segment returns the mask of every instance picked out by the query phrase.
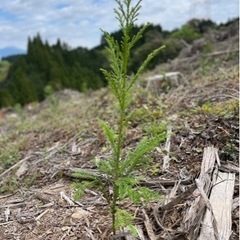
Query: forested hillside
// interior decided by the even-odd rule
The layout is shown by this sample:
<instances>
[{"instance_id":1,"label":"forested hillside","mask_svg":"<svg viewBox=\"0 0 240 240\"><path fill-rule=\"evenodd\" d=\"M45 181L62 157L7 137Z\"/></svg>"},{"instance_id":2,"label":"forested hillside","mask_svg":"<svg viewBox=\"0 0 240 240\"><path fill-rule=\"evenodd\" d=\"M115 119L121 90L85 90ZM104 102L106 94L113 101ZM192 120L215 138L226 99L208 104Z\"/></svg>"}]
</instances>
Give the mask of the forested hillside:
<instances>
[{"instance_id":1,"label":"forested hillside","mask_svg":"<svg viewBox=\"0 0 240 240\"><path fill-rule=\"evenodd\" d=\"M53 91L66 88L75 89L83 92L88 89L99 89L107 84L99 68L108 68L107 57L106 44L103 37L99 46L89 50L85 48L79 47L75 49L71 49L67 44L58 40L56 44L51 46L42 40L40 34L28 40L27 55L10 56L2 59L11 63L8 73L0 83L0 107L9 106L13 106L17 103L24 105L30 102L41 101L47 96L46 89ZM152 69L157 65L171 60L178 56L182 50L186 48L199 39L203 39L200 48L197 45L197 50L207 53L212 50L213 41L220 41L224 36L220 35L230 26L234 26L238 25L238 19L234 19L225 24L218 25L209 20L191 20L179 29L171 31L164 31L160 25L152 26L146 31L141 39L136 45L133 50L129 66L129 74L136 72L142 61L146 58L147 54L159 46L165 45L165 49L149 64L148 68ZM121 41L122 35L121 31L111 33L117 41ZM133 30L132 34L136 34L141 27L136 26ZM185 53L184 57L191 55Z\"/></svg>"},{"instance_id":2,"label":"forested hillside","mask_svg":"<svg viewBox=\"0 0 240 240\"><path fill-rule=\"evenodd\" d=\"M24 104L35 101L40 101L44 99L45 93L44 89L49 85L54 90L59 90L65 88L71 88L83 91L88 88L93 89L99 88L105 85L103 78L101 78L99 69L104 58L104 56L96 51L79 48L72 50L65 44L61 43L59 39L55 45L51 46L47 43L43 43L41 38L38 34L35 38L28 40L28 44L27 55L19 56L13 61L6 79L1 85L0 100L0 105L3 106L12 105L16 103Z\"/></svg>"}]
</instances>

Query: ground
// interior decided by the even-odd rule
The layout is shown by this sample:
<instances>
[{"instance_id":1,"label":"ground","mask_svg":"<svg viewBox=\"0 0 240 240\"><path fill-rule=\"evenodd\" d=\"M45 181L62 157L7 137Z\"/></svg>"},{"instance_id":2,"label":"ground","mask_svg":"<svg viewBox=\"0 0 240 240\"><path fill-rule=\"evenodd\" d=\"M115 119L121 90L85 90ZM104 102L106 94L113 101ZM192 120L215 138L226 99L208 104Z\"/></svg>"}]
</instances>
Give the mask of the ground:
<instances>
[{"instance_id":1,"label":"ground","mask_svg":"<svg viewBox=\"0 0 240 240\"><path fill-rule=\"evenodd\" d=\"M111 234L111 220L107 204L101 193L91 190L87 191L83 198L75 201L73 197L74 190L71 185L75 181L82 181L71 177L74 170L78 168L96 171L95 161L106 159L111 154L108 144L98 123L98 119L103 119L113 126L117 123L117 114L115 100L109 89L107 88L92 92L81 93L71 90L66 90L56 93L41 103L34 103L22 108L18 106L13 109L2 109L0 117L0 213L0 239L38 240L42 239L61 240L109 239ZM187 233L180 232L181 224L188 201L187 197L171 209L163 213L157 213L161 218L162 229L155 217L157 206L164 200L177 181L182 180L178 190L179 195L189 189L200 171L204 148L210 146L217 148L221 162L238 166L239 152L239 132L238 65L235 53L227 55L211 58L198 59L198 64L182 62L178 60L178 68L175 62L160 66L152 72L147 72L140 80L136 87L132 97L132 103L129 108L128 127L126 140L124 144L124 149L133 149L140 140L144 137L171 130L170 139L170 150L166 152L165 145L167 140L165 137L157 149L147 155L150 165L144 172L145 177L142 183L157 191L161 196L160 200L147 205L137 206L128 201L119 204L136 215L136 224L143 231L144 239L149 239L148 227L150 224L157 239L187 239ZM146 79L149 75L165 69L182 71L188 81L186 85L155 95L145 89ZM232 234L230 239L238 239L239 231L239 205L232 210ZM234 202L238 202L238 190L239 182L237 177L233 198ZM163 170L163 160L166 155L169 159L169 167Z\"/></svg>"}]
</instances>

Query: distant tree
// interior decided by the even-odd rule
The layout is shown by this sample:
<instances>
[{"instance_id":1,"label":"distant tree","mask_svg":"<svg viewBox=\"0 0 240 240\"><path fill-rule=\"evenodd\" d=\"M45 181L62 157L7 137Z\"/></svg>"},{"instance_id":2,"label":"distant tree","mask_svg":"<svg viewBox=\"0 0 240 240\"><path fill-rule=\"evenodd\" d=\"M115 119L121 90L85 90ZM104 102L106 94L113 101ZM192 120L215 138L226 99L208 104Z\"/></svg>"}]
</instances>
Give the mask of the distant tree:
<instances>
[{"instance_id":1,"label":"distant tree","mask_svg":"<svg viewBox=\"0 0 240 240\"><path fill-rule=\"evenodd\" d=\"M239 26L239 17L234 17L236 18L229 19L226 23L222 23L218 25L220 26L217 26L217 28L221 28L219 29L227 27L233 24L238 24Z\"/></svg>"},{"instance_id":2,"label":"distant tree","mask_svg":"<svg viewBox=\"0 0 240 240\"><path fill-rule=\"evenodd\" d=\"M38 99L35 87L33 85L22 68L18 68L15 73L14 76L14 83L10 89L14 98L16 103L21 103L19 104L23 105L30 102L37 101Z\"/></svg>"},{"instance_id":3,"label":"distant tree","mask_svg":"<svg viewBox=\"0 0 240 240\"><path fill-rule=\"evenodd\" d=\"M5 106L5 107L14 105L14 100L8 89L0 89L0 108Z\"/></svg>"},{"instance_id":4,"label":"distant tree","mask_svg":"<svg viewBox=\"0 0 240 240\"><path fill-rule=\"evenodd\" d=\"M210 30L216 29L217 25L217 24L210 20L202 20L199 24L199 32L203 34L204 33L209 31Z\"/></svg>"},{"instance_id":5,"label":"distant tree","mask_svg":"<svg viewBox=\"0 0 240 240\"><path fill-rule=\"evenodd\" d=\"M26 55L22 54L17 54L15 55L8 56L6 57L2 57L2 61L8 61L9 63L13 63L19 60L19 59L24 57Z\"/></svg>"},{"instance_id":6,"label":"distant tree","mask_svg":"<svg viewBox=\"0 0 240 240\"><path fill-rule=\"evenodd\" d=\"M174 31L170 36L170 37L178 39L182 39L189 43L191 43L196 39L200 38L201 36L201 35L197 29L192 26L187 24L187 25L182 26L179 30Z\"/></svg>"}]
</instances>

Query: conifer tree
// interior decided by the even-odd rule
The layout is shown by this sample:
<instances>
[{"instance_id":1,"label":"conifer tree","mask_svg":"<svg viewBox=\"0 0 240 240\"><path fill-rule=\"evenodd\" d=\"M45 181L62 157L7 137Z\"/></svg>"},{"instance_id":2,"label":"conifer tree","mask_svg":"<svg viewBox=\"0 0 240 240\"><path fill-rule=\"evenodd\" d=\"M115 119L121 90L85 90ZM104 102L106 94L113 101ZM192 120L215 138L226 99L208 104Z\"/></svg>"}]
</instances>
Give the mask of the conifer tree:
<instances>
[{"instance_id":1,"label":"conifer tree","mask_svg":"<svg viewBox=\"0 0 240 240\"><path fill-rule=\"evenodd\" d=\"M123 34L121 41L116 41L108 32L103 31L108 46L107 47L110 65L110 70L101 69L108 82L110 87L117 100L118 106L118 127L116 130L103 121L99 122L111 147L113 156L108 159L97 162L98 169L102 175L98 176L85 171L80 171L73 175L79 178L90 180L79 183L72 184L76 190L76 197L80 197L84 192L84 188L98 188L103 194L109 205L110 211L112 216L113 234L122 227L128 227L134 233L136 233L133 223L133 217L130 213L119 206L117 202L128 199L138 204L160 197L155 192L147 188L139 186L140 179L134 175L135 171L146 167L147 163L144 155L155 148L165 137L165 135L157 135L151 138L143 138L133 151L129 151L126 156L123 153L123 146L125 139L125 134L127 126L127 117L126 113L131 100L131 92L137 79L142 73L150 61L161 51L162 47L159 47L150 54L148 56L133 76L128 76L128 66L130 59L131 50L137 42L142 36L144 32L150 24L144 26L134 35L131 34L135 23L139 14L141 0L139 0L135 6L131 6L132 0L116 0L118 7L114 11L118 20Z\"/></svg>"}]
</instances>

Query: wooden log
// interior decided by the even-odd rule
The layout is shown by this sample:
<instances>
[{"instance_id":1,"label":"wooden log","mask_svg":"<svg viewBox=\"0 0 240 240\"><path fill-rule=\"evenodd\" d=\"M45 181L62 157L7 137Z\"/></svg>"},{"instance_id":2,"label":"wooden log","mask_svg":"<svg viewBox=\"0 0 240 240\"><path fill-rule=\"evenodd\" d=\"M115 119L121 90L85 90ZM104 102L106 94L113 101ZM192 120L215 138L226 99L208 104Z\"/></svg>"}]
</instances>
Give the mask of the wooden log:
<instances>
[{"instance_id":1,"label":"wooden log","mask_svg":"<svg viewBox=\"0 0 240 240\"><path fill-rule=\"evenodd\" d=\"M202 161L200 176L196 179L196 183L198 187L193 193L194 200L192 201L188 210L187 210L183 220L182 227L183 231L188 233L188 239L197 239L202 220L205 212L207 202L206 199L210 192L212 186L211 182L215 164L219 162L217 153L217 149L213 147L204 148L203 160Z\"/></svg>"},{"instance_id":2,"label":"wooden log","mask_svg":"<svg viewBox=\"0 0 240 240\"><path fill-rule=\"evenodd\" d=\"M199 176L196 180L197 189L193 192L193 197L195 197L185 215L182 226L183 230L188 233L188 238L191 239L204 240L208 239L215 240L226 240L230 239L232 222L231 215L233 203L233 195L235 180L235 173L229 173L219 172L220 161L217 149L209 147L204 149L203 161L201 167L201 172Z\"/></svg>"},{"instance_id":3,"label":"wooden log","mask_svg":"<svg viewBox=\"0 0 240 240\"><path fill-rule=\"evenodd\" d=\"M200 235L197 240L216 239L223 240L227 240L230 238L231 232L232 220L231 216L232 208L232 201L234 188L235 178L235 173L226 173L218 172L216 181L212 189L210 197L210 202L212 210L207 209L204 218ZM216 224L217 230L214 230L213 219L216 219Z\"/></svg>"},{"instance_id":4,"label":"wooden log","mask_svg":"<svg viewBox=\"0 0 240 240\"><path fill-rule=\"evenodd\" d=\"M160 93L167 92L171 89L173 89L178 87L181 85L185 85L186 83L186 82L183 76L180 72L166 72L168 73L150 76L147 80L147 90L148 90L156 94Z\"/></svg>"}]
</instances>

